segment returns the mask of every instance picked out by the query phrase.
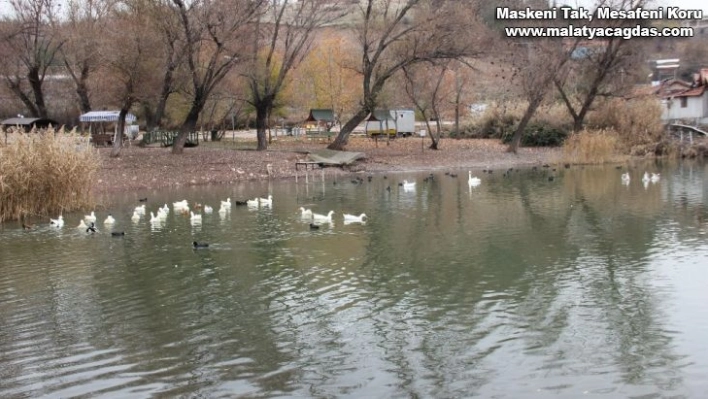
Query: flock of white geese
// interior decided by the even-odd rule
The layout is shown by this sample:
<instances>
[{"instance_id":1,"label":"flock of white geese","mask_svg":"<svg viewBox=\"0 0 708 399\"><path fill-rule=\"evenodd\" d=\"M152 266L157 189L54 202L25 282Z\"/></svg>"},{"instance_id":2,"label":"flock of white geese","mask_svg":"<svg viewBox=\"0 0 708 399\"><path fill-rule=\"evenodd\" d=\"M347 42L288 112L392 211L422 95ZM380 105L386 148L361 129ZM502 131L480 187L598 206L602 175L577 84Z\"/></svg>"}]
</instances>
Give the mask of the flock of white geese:
<instances>
[{"instance_id":1,"label":"flock of white geese","mask_svg":"<svg viewBox=\"0 0 708 399\"><path fill-rule=\"evenodd\" d=\"M149 211L149 222L154 226L158 226L165 222L171 211L180 214L189 215L191 225L200 225L202 221L202 213L198 212L203 209L203 214L213 214L214 208L208 205L194 204L195 210L191 209L187 199L172 203L172 211L167 203L155 211ZM302 221L309 221L311 230L318 229L320 225L333 223L334 210L330 211L326 214L320 214L304 207L299 207L300 217ZM268 198L258 197L244 201L235 201L236 205L245 205L250 209L271 208L273 204L273 196L269 194ZM96 232L97 215L93 211L81 220L76 228L85 230L89 232ZM365 224L369 217L364 213L358 214L342 213L344 224L358 223ZM139 223L143 218L147 218L147 205L143 204L134 208L131 218L132 223ZM224 218L231 210L232 204L231 197L221 201L218 213ZM468 171L468 184L470 188L475 187L481 184L481 179L472 175L472 171ZM416 182L404 180L399 184L406 192L415 191ZM59 215L57 219L50 219L50 225L57 228L62 228L64 224L63 216ZM115 217L109 214L103 221L104 226L111 227L116 223Z\"/></svg>"},{"instance_id":2,"label":"flock of white geese","mask_svg":"<svg viewBox=\"0 0 708 399\"><path fill-rule=\"evenodd\" d=\"M211 214L215 211L212 206L195 203L193 210L186 199L172 203L172 210L166 203L155 211L149 211L149 221L153 226L159 226L166 221L170 212L189 216L191 225L200 225L202 221L202 214ZM334 210L330 211L326 214L320 214L304 207L299 207L300 217L303 221L310 222L310 229L318 229L320 225L333 223ZM243 205L251 209L271 208L273 204L273 196L269 194L268 198L258 197L244 201L235 201L236 205ZM76 228L92 232L97 231L95 226L98 222L96 214L93 210L81 220ZM344 224L358 223L365 224L369 217L364 213L358 214L342 213ZM131 218L132 223L138 223L144 218L148 219L148 214L145 203L134 208ZM231 210L232 204L231 197L221 201L217 212L224 218ZM481 179L472 175L472 171L468 171L468 184L470 188L475 187L481 184ZM406 192L415 191L416 182L404 180L399 184ZM61 229L64 225L63 215L59 215L57 219L50 219L50 225ZM116 223L116 219L109 213L103 221L104 226L111 227Z\"/></svg>"},{"instance_id":3,"label":"flock of white geese","mask_svg":"<svg viewBox=\"0 0 708 399\"><path fill-rule=\"evenodd\" d=\"M167 220L168 215L172 212L176 214L188 215L191 225L200 225L202 221L201 209L204 214L211 214L215 211L212 206L195 203L194 210L186 199L172 203L172 209L166 203L155 211L149 211L149 217L145 204L135 207L130 219L134 223L139 223L143 218L148 219L153 226L159 226ZM299 207L300 219L310 223L311 229L317 229L320 225L333 223L334 210L330 211L326 214L315 213L310 209ZM244 205L250 209L260 209L273 208L273 196L269 195L266 199L259 197L243 201L236 201L236 205ZM94 210L81 219L76 228L96 233L96 224L98 220ZM358 223L365 224L368 218L366 214L362 213L358 215L342 213L344 224ZM231 197L221 201L217 212L223 217L230 213L232 205ZM63 216L59 215L56 219L50 218L50 225L56 228L62 228L64 224ZM111 227L116 223L116 219L109 213L103 221L104 226Z\"/></svg>"},{"instance_id":4,"label":"flock of white geese","mask_svg":"<svg viewBox=\"0 0 708 399\"><path fill-rule=\"evenodd\" d=\"M661 177L659 173L653 173L649 174L649 173L645 171L642 178L642 183L645 189L647 189L650 183L655 184L659 182ZM631 179L629 172L626 172L621 175L621 180L623 185L629 186Z\"/></svg>"}]
</instances>

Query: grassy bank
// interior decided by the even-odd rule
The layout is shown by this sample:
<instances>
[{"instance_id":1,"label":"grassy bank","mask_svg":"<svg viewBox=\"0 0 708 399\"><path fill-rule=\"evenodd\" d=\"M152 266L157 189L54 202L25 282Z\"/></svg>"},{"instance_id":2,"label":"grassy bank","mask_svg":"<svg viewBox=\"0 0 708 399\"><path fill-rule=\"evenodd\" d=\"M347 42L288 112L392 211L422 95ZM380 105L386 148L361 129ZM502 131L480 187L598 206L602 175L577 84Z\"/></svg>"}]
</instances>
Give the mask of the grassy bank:
<instances>
[{"instance_id":1,"label":"grassy bank","mask_svg":"<svg viewBox=\"0 0 708 399\"><path fill-rule=\"evenodd\" d=\"M87 138L79 136L74 132L59 131L55 134L53 130L40 130L27 133L15 131L8 134L9 140L0 144L0 221L20 219L27 216L39 216L56 215L64 212L93 206L91 193L97 171L101 162L99 155L88 143Z\"/></svg>"}]
</instances>

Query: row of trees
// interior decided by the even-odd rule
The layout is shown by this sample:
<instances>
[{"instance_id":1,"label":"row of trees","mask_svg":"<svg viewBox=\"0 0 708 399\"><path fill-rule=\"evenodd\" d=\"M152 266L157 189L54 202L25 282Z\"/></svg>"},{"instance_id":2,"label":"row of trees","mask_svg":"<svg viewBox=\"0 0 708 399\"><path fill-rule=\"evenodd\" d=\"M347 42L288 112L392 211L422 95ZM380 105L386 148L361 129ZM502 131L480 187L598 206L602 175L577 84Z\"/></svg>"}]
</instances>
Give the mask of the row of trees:
<instances>
[{"instance_id":1,"label":"row of trees","mask_svg":"<svg viewBox=\"0 0 708 399\"><path fill-rule=\"evenodd\" d=\"M517 137L535 111L555 86L579 130L596 97L618 94L618 76L627 80L638 58L637 41L614 39L597 41L582 58L575 51L584 44L581 40L516 40L504 37L499 22L489 18L489 4L446 0L69 0L61 7L57 0L8 0L14 12L0 21L0 76L6 90L33 116L47 117L51 108L46 93L47 83L54 80L63 82L61 98L70 97L82 113L97 107L119 107L123 118L129 110L139 108L150 129L160 125L169 109L180 118L180 133L172 150L181 154L189 132L214 115L236 115L247 105L255 115L259 150L267 149L267 128L273 112L299 102L302 107L327 107L348 118L330 148L342 149L350 133L378 106L408 104L422 115L439 121L442 106L452 109L457 124L463 104L468 103L476 59L493 55L507 72L507 86L525 98L530 106L517 131ZM626 9L644 6L645 1L616 0L613 6ZM429 129L432 149L438 147L439 138ZM509 1L509 6L526 7L526 1ZM511 144L514 151L521 136ZM118 156L119 141L113 154Z\"/></svg>"}]
</instances>

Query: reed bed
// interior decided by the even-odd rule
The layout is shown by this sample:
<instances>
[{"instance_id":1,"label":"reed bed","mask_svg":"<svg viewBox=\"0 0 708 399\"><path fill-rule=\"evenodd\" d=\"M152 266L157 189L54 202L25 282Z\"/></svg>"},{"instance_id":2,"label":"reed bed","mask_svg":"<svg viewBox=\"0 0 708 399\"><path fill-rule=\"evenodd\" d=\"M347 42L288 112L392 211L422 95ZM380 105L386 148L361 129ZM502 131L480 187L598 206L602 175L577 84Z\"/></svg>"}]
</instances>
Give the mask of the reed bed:
<instances>
[{"instance_id":1,"label":"reed bed","mask_svg":"<svg viewBox=\"0 0 708 399\"><path fill-rule=\"evenodd\" d=\"M617 132L612 129L602 129L596 130L586 129L568 137L563 144L560 162L564 163L581 164L599 164L624 161L629 157L621 152L621 139Z\"/></svg>"},{"instance_id":2,"label":"reed bed","mask_svg":"<svg viewBox=\"0 0 708 399\"><path fill-rule=\"evenodd\" d=\"M21 219L27 216L40 216L55 215L83 208L94 207L91 191L101 160L97 151L89 145L87 138L79 135L74 131L61 130L55 133L53 129L41 129L25 133L20 130L10 131L8 143L0 143L0 221Z\"/></svg>"}]
</instances>

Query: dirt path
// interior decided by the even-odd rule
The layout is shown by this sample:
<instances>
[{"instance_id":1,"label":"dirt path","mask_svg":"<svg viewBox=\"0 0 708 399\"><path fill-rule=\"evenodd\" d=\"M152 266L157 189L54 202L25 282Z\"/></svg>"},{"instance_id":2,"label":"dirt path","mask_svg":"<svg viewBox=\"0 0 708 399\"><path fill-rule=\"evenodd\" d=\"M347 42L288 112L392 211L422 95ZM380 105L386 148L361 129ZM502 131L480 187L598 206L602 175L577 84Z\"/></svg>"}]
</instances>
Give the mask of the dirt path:
<instances>
[{"instance_id":1,"label":"dirt path","mask_svg":"<svg viewBox=\"0 0 708 399\"><path fill-rule=\"evenodd\" d=\"M326 142L309 142L290 138L270 144L268 152L234 148L255 148L255 144L226 140L221 143L202 142L197 148L186 148L183 155L172 155L169 149L156 147L142 148L135 146L124 148L119 158L109 158L110 148L99 149L103 159L103 165L97 176L96 192L106 192L161 188L182 185L227 184L245 180L268 179L268 166L270 163L273 179L295 178L295 161L306 160L306 151L325 148ZM370 173L451 169L475 169L490 168L497 169L515 166L539 165L553 162L558 158L559 150L554 148L522 148L517 155L505 152L506 147L495 140L442 140L442 150L434 151L421 146L421 140L417 138L395 139L387 145L384 139L376 143L368 138L351 138L346 150L364 152L367 158L348 169L327 168L327 173Z\"/></svg>"}]
</instances>

